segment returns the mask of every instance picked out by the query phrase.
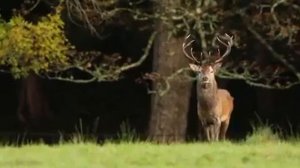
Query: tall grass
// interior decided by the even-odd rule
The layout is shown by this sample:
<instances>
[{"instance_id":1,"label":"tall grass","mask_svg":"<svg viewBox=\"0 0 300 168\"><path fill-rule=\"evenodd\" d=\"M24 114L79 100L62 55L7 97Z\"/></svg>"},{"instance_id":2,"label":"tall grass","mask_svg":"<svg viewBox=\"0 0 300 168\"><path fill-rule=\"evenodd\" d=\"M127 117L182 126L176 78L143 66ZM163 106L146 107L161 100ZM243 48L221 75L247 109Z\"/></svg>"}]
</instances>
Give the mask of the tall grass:
<instances>
[{"instance_id":1,"label":"tall grass","mask_svg":"<svg viewBox=\"0 0 300 168\"><path fill-rule=\"evenodd\" d=\"M135 142L139 140L138 136L135 130L131 128L129 122L127 121L123 121L120 126L120 131L117 135L117 138L122 142Z\"/></svg>"},{"instance_id":2,"label":"tall grass","mask_svg":"<svg viewBox=\"0 0 300 168\"><path fill-rule=\"evenodd\" d=\"M96 144L94 140L85 134L79 131L70 141L62 141L59 145L49 146L42 143L36 144L26 144L21 147L8 146L4 144L0 148L0 167L12 167L33 168L37 167L42 168L71 167L75 168L83 167L96 168L100 167L129 168L147 168L151 167L164 168L182 168L187 167L191 168L206 167L220 167L224 168L241 167L256 167L261 168L268 167L277 168L285 167L298 168L300 164L300 141L294 141L291 144L289 140L282 139L280 132L276 132L276 130L269 125L258 125L253 127L253 131L244 140L237 143L229 141L216 142L210 143L195 142L183 143L175 143L170 145L152 143L148 141L137 141L137 134L126 121L120 125L119 141L108 141L101 145Z\"/></svg>"},{"instance_id":3,"label":"tall grass","mask_svg":"<svg viewBox=\"0 0 300 168\"><path fill-rule=\"evenodd\" d=\"M275 143L279 143L284 141L287 142L298 142L300 141L300 137L299 135L294 133L287 137L285 137L284 138L282 129L279 128L267 123L268 122L263 122L259 119L257 123L252 123L252 131L246 136L244 140L240 140L239 143L250 144L254 144ZM109 139L109 138L104 142L112 143L116 142L119 143L123 143L121 142L128 143L141 142L142 140L141 139L135 130L135 129L131 128L131 127L128 121L123 121L120 125L120 130L117 134L115 139ZM86 143L84 142L94 143L97 141L96 134L87 134L82 131L82 125L79 121L80 130L75 133L71 139L71 141L66 141L65 143ZM198 143L201 141L194 140L193 143ZM224 142L228 142L231 140L229 139L228 139ZM143 140L143 142L150 142L147 140ZM64 143L63 140L61 143Z\"/></svg>"},{"instance_id":4,"label":"tall grass","mask_svg":"<svg viewBox=\"0 0 300 168\"><path fill-rule=\"evenodd\" d=\"M282 133L273 129L270 126L266 125L261 125L259 126L254 126L253 125L252 130L253 128L252 133L248 134L246 137L245 143L249 144L253 144L270 143L278 142L282 141L281 134L282 136Z\"/></svg>"}]
</instances>

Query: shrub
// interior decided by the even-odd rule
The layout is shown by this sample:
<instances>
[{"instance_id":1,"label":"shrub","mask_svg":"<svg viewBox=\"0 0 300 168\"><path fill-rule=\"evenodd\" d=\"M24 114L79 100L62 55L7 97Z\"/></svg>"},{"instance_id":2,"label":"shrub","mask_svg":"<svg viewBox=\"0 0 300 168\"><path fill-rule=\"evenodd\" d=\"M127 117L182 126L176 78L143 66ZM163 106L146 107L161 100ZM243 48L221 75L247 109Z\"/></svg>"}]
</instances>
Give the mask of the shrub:
<instances>
[{"instance_id":1,"label":"shrub","mask_svg":"<svg viewBox=\"0 0 300 168\"><path fill-rule=\"evenodd\" d=\"M44 17L38 22L34 24L25 20L22 16L13 16L9 22L0 22L0 65L8 67L14 76L17 77L26 76L31 72L38 73L56 70L68 64L68 51L72 49L73 47L68 41L64 33L64 23L60 17L60 10L53 14L50 14Z\"/></svg>"}]
</instances>

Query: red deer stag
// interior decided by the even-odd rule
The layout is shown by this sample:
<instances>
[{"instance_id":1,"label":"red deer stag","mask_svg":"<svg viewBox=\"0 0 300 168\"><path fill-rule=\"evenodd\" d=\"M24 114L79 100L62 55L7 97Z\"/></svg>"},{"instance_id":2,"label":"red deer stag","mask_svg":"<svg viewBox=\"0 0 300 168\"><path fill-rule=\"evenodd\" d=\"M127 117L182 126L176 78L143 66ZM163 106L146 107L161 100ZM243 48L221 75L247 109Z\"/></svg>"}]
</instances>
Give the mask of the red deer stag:
<instances>
[{"instance_id":1,"label":"red deer stag","mask_svg":"<svg viewBox=\"0 0 300 168\"><path fill-rule=\"evenodd\" d=\"M202 52L197 55L194 52L192 45L194 41L189 34L185 39L183 43L183 52L186 57L192 61L189 65L192 70L197 73L197 111L200 121L203 133L204 138L208 141L218 141L220 136L220 139L225 139L226 133L229 125L230 119L231 114L233 109L233 98L227 90L218 88L215 76L221 66L223 58L229 54L231 50L233 43L233 38L226 33L225 36L221 36L217 38L220 43L226 47L225 53L221 56L219 48L217 53L213 54L210 52Z\"/></svg>"}]
</instances>

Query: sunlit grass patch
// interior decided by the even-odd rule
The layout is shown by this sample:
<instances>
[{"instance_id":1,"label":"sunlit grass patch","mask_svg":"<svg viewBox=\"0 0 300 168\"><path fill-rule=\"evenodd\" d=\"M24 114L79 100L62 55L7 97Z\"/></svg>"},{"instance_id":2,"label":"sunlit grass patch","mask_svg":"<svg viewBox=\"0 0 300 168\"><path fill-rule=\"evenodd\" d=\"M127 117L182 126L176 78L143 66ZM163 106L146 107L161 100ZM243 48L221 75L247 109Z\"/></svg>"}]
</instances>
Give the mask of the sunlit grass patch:
<instances>
[{"instance_id":1,"label":"sunlit grass patch","mask_svg":"<svg viewBox=\"0 0 300 168\"><path fill-rule=\"evenodd\" d=\"M228 141L216 142L192 142L184 143L162 144L153 143L149 141L138 141L133 138L135 135L125 127L119 138L125 138L117 141L112 140L98 145L93 138L84 137L84 135L79 133L74 135L70 141L63 141L56 145L46 145L42 142L37 144L25 144L20 147L14 146L8 146L4 144L0 147L0 167L31 167L47 168L70 167L75 168L79 167L100 168L153 168L183 168L187 167L191 168L206 167L226 168L239 167L254 167L263 168L268 167L277 168L285 166L298 168L300 164L300 140L295 138L291 141L281 139L280 134L273 130L267 126L262 126L258 127L254 127L253 132L247 136L246 140L235 142Z\"/></svg>"},{"instance_id":2,"label":"sunlit grass patch","mask_svg":"<svg viewBox=\"0 0 300 168\"><path fill-rule=\"evenodd\" d=\"M139 142L131 143L131 142L117 143L109 142L102 145L98 145L94 143L68 143L51 146L40 144L25 145L21 147L2 146L0 152L0 167L13 167L22 164L21 167L98 167L118 167L122 168L131 167L147 167L170 168L176 167L180 168L187 167L191 168L195 167L220 167L224 168L239 167L281 167L288 164L288 167L298 167L300 164L300 143L291 144L287 143L247 143L218 142L212 143L190 143L172 144L168 145L164 144L156 144L148 142Z\"/></svg>"},{"instance_id":3,"label":"sunlit grass patch","mask_svg":"<svg viewBox=\"0 0 300 168\"><path fill-rule=\"evenodd\" d=\"M253 132L246 137L245 143L251 143L255 144L268 143L281 142L280 133L272 130L271 127L267 126L259 126L257 127L253 127Z\"/></svg>"}]
</instances>

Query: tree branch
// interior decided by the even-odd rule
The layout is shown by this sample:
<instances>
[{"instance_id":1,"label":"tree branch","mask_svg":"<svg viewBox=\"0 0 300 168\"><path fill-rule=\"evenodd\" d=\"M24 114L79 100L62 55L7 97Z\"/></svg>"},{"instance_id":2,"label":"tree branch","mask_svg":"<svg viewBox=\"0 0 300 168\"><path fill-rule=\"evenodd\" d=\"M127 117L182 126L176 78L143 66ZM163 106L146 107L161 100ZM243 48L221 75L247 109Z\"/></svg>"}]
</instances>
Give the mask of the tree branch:
<instances>
[{"instance_id":1,"label":"tree branch","mask_svg":"<svg viewBox=\"0 0 300 168\"><path fill-rule=\"evenodd\" d=\"M75 79L72 75L68 77L62 77L61 75L59 76L57 75L58 71L54 74L56 74L55 76L50 76L49 74L39 75L42 77L52 80L57 80L69 82L80 83L88 83L96 81L101 82L115 81L119 79L121 73L125 72L126 71L137 67L141 65L146 59L149 55L149 53L152 47L154 40L156 36L157 32L153 32L149 39L143 55L141 56L139 60L135 62L128 65L124 65L120 67L111 67L114 69L105 69L101 66L96 66L95 65L94 70L92 70L85 68L78 64L70 66L65 68L61 71L60 72L61 73L72 70L72 69L76 69L80 70L80 71L88 74L88 75L92 77L88 79Z\"/></svg>"},{"instance_id":2,"label":"tree branch","mask_svg":"<svg viewBox=\"0 0 300 168\"><path fill-rule=\"evenodd\" d=\"M272 46L270 46L264 38L250 25L248 24L246 20L243 20L245 25L247 26L247 28L261 44L265 46L265 47L273 56L275 58L278 60L291 70L296 76L300 81L300 74L293 65L289 63L286 59L283 58L283 55L280 54L275 51Z\"/></svg>"},{"instance_id":3,"label":"tree branch","mask_svg":"<svg viewBox=\"0 0 300 168\"><path fill-rule=\"evenodd\" d=\"M149 54L151 48L155 38L157 34L156 30L155 32L153 32L149 39L148 43L145 49L145 51L141 58L137 61L134 63L120 67L117 71L116 69L116 73L118 73L118 74L133 68L140 66L146 59Z\"/></svg>"}]
</instances>

